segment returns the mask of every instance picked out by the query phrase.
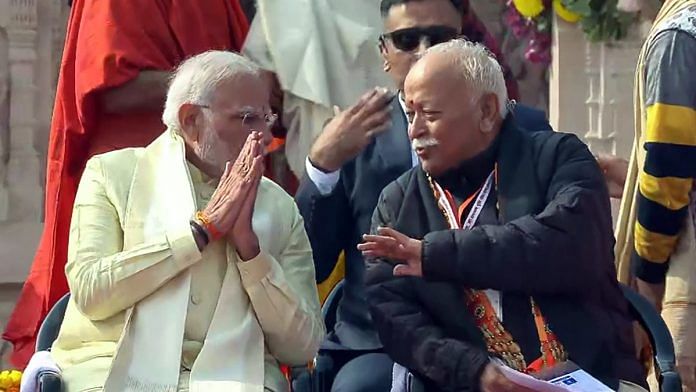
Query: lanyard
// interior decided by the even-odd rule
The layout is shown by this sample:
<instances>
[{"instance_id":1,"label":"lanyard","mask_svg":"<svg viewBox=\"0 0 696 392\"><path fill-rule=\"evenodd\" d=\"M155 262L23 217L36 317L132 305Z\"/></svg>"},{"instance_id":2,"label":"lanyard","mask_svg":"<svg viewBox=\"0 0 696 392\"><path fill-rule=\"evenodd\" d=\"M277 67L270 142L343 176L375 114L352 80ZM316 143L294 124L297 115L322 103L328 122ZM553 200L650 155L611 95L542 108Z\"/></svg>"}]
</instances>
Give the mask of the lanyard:
<instances>
[{"instance_id":1,"label":"lanyard","mask_svg":"<svg viewBox=\"0 0 696 392\"><path fill-rule=\"evenodd\" d=\"M530 300L535 324L540 342L541 357L527 367L519 347L510 334L505 330L488 298L482 291L472 290L467 290L467 304L473 314L478 314L476 321L481 331L498 331L498 335L493 334L506 343L501 345L500 342L487 342L488 350L499 354L509 366L521 371L536 372L543 368L554 365L567 359L567 353L555 334L549 329L546 321L535 302L530 296ZM486 181L478 191L470 196L457 208L456 203L451 193L445 190L436 182L431 180L431 184L441 210L447 219L451 229L459 229L468 230L472 229L480 214L490 193L493 183L497 183L497 166L489 175ZM463 224L461 222L461 215L474 200L473 205ZM515 350L501 350L503 346L513 347ZM484 337L489 337L484 332ZM454 214L457 209L458 214Z\"/></svg>"},{"instance_id":2,"label":"lanyard","mask_svg":"<svg viewBox=\"0 0 696 392\"><path fill-rule=\"evenodd\" d=\"M432 182L438 194L438 203L447 215L450 225L460 229L468 230L472 228L476 222L483 208L492 188L495 177L496 170L494 169L489 175L486 181L478 191L467 198L458 208L458 214L454 214L456 202L450 193L442 188L437 182ZM463 224L460 219L463 213L474 200L473 205Z\"/></svg>"}]
</instances>

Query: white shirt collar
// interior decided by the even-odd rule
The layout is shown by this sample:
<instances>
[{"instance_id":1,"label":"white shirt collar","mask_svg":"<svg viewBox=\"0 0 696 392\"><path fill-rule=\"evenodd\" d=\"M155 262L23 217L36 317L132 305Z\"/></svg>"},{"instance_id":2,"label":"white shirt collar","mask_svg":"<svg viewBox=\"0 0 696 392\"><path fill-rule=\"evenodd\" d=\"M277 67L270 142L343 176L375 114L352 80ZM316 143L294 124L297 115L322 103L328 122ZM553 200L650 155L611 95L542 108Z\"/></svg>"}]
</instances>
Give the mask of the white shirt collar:
<instances>
[{"instance_id":1,"label":"white shirt collar","mask_svg":"<svg viewBox=\"0 0 696 392\"><path fill-rule=\"evenodd\" d=\"M403 95L403 91L400 90L397 95L399 104L405 116L408 118L406 109L405 102Z\"/></svg>"}]
</instances>

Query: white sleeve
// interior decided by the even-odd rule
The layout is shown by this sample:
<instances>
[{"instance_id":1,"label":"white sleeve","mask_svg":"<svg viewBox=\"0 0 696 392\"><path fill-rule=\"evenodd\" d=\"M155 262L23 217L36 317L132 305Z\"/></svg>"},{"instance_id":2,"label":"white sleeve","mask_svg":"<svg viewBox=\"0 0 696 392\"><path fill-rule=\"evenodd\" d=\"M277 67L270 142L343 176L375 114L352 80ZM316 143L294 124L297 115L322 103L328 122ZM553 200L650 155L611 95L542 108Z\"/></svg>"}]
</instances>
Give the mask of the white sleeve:
<instances>
[{"instance_id":1,"label":"white sleeve","mask_svg":"<svg viewBox=\"0 0 696 392\"><path fill-rule=\"evenodd\" d=\"M308 177L317 188L322 195L326 195L332 192L332 191L338 182L340 175L340 169L329 173L326 173L314 167L308 158L306 158L305 164Z\"/></svg>"}]
</instances>

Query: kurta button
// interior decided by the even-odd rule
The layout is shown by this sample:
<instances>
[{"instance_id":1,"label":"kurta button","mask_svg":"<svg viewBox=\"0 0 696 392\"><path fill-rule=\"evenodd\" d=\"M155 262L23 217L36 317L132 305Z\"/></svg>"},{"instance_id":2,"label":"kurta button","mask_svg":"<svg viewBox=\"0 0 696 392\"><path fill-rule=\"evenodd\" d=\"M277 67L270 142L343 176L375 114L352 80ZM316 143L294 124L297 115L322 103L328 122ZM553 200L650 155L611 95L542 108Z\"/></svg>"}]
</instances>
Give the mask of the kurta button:
<instances>
[{"instance_id":1,"label":"kurta button","mask_svg":"<svg viewBox=\"0 0 696 392\"><path fill-rule=\"evenodd\" d=\"M199 297L195 295L191 295L190 300L191 298L191 302L195 305L199 304L200 300L200 298Z\"/></svg>"}]
</instances>

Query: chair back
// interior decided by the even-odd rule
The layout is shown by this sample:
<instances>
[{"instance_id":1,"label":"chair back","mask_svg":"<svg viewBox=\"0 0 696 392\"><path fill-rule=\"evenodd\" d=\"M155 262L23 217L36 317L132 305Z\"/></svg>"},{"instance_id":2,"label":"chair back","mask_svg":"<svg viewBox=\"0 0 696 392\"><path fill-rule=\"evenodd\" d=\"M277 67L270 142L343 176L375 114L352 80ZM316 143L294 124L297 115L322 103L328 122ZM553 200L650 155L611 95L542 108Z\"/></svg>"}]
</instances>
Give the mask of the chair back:
<instances>
[{"instance_id":1,"label":"chair back","mask_svg":"<svg viewBox=\"0 0 696 392\"><path fill-rule=\"evenodd\" d=\"M662 317L648 300L626 285L621 284L622 291L630 306L631 315L642 327L647 333L653 350L655 371L658 381L660 392L682 392L681 378L676 370L676 360L672 337ZM421 380L410 372L407 384L407 392L423 392L425 388Z\"/></svg>"},{"instance_id":2,"label":"chair back","mask_svg":"<svg viewBox=\"0 0 696 392\"><path fill-rule=\"evenodd\" d=\"M337 309L341 298L343 293L344 280L340 280L334 287L327 297L323 304L322 309L322 315L327 331L332 331L336 323L337 315Z\"/></svg>"},{"instance_id":3,"label":"chair back","mask_svg":"<svg viewBox=\"0 0 696 392\"><path fill-rule=\"evenodd\" d=\"M661 392L682 392L680 376L676 370L676 360L674 347L672 337L664 321L653 305L645 298L628 286L621 284L622 291L630 306L630 310L634 319L639 322L642 327L647 333L653 350L655 371Z\"/></svg>"},{"instance_id":4,"label":"chair back","mask_svg":"<svg viewBox=\"0 0 696 392\"><path fill-rule=\"evenodd\" d=\"M36 351L50 350L53 343L57 337L62 323L70 296L69 292L63 296L51 309L42 323L37 336L36 345Z\"/></svg>"}]
</instances>

